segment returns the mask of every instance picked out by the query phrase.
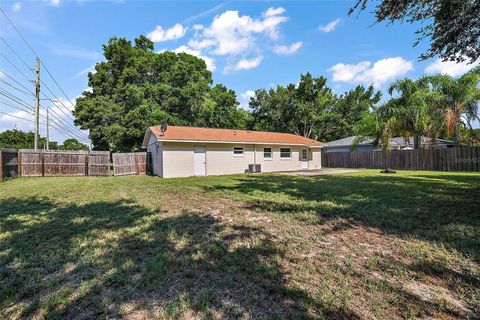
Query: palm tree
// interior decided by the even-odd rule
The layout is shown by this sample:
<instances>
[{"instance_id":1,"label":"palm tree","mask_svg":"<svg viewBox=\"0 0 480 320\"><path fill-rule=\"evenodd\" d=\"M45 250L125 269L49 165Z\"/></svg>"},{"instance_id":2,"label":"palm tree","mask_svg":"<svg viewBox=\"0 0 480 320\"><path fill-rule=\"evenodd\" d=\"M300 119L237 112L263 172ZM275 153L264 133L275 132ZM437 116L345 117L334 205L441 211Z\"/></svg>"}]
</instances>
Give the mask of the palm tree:
<instances>
[{"instance_id":1,"label":"palm tree","mask_svg":"<svg viewBox=\"0 0 480 320\"><path fill-rule=\"evenodd\" d=\"M443 116L441 120L446 129L448 134L453 133L453 141L456 148L459 144L459 126L463 125L473 130L472 124L476 120L480 120L478 111L480 100L480 72L470 72L458 78L443 74L439 74L425 77L423 80L431 86L432 92L436 93L435 103L437 109Z\"/></svg>"},{"instance_id":2,"label":"palm tree","mask_svg":"<svg viewBox=\"0 0 480 320\"><path fill-rule=\"evenodd\" d=\"M393 137L401 131L401 123L395 114L391 113L391 108L388 101L382 105L373 109L371 113L366 114L362 120L357 124L354 130L356 134L356 137L353 143L355 149L363 140L373 138L372 144L375 149L381 146L385 155L384 159L385 171L386 173L393 172L388 166L387 157L391 150L391 142Z\"/></svg>"},{"instance_id":3,"label":"palm tree","mask_svg":"<svg viewBox=\"0 0 480 320\"><path fill-rule=\"evenodd\" d=\"M394 117L399 132L405 139L409 139L412 135L414 139L414 149L420 148L420 138L426 133L429 123L429 98L430 94L428 84L421 80L413 80L407 78L398 80L391 84L388 89L389 94L393 96L396 92L396 96L391 99L383 106L386 118Z\"/></svg>"}]
</instances>

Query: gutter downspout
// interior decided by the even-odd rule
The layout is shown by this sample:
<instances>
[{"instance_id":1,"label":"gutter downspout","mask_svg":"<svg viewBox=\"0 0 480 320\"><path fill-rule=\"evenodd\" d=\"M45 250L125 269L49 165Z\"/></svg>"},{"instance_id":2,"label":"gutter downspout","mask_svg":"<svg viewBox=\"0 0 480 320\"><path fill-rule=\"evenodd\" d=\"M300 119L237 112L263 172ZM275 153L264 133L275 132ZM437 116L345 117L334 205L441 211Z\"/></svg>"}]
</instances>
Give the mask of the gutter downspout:
<instances>
[{"instance_id":1,"label":"gutter downspout","mask_svg":"<svg viewBox=\"0 0 480 320\"><path fill-rule=\"evenodd\" d=\"M256 167L256 146L254 143L253 147L254 145L254 164Z\"/></svg>"}]
</instances>

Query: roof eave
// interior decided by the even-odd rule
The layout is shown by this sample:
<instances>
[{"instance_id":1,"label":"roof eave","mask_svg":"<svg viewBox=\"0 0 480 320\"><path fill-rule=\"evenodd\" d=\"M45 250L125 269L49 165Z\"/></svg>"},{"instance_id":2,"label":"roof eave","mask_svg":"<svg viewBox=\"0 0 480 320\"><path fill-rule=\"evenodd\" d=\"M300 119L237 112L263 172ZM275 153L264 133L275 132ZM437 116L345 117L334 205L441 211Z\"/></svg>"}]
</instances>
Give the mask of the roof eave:
<instances>
[{"instance_id":1,"label":"roof eave","mask_svg":"<svg viewBox=\"0 0 480 320\"><path fill-rule=\"evenodd\" d=\"M259 142L237 141L212 140L202 140L180 139L162 139L158 137L157 136L157 141L162 142L168 142L191 143L205 143L228 144L240 144L263 145L286 145L301 146L313 148L319 148L324 147L321 145L314 145L295 143L268 142L263 142L257 141Z\"/></svg>"}]
</instances>

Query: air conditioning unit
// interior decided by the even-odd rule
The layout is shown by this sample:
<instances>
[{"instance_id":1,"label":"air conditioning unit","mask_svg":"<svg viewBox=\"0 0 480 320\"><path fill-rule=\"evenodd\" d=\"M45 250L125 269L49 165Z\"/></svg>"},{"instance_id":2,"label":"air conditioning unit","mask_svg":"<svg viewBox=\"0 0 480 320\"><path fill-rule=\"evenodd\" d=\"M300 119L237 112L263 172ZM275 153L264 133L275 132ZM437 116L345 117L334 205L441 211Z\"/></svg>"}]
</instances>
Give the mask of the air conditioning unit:
<instances>
[{"instance_id":1,"label":"air conditioning unit","mask_svg":"<svg viewBox=\"0 0 480 320\"><path fill-rule=\"evenodd\" d=\"M261 165L259 164L249 164L248 167L248 172L251 173L260 173L261 171Z\"/></svg>"}]
</instances>

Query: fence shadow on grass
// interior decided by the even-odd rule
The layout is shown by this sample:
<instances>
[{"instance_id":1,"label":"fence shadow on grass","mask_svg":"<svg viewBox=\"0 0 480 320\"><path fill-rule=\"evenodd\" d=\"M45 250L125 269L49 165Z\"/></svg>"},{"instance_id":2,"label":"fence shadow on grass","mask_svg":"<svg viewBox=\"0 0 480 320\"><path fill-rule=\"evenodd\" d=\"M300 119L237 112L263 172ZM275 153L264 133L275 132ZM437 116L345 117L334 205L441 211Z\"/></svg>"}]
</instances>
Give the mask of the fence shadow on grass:
<instances>
[{"instance_id":1,"label":"fence shadow on grass","mask_svg":"<svg viewBox=\"0 0 480 320\"><path fill-rule=\"evenodd\" d=\"M254 208L286 214L309 223L324 223L340 217L365 226L378 228L387 233L418 237L443 244L475 259L480 260L480 200L480 183L478 175L428 175L420 172L406 177L392 175L379 176L333 175L327 176L297 177L278 175L253 175L236 178L235 183L230 185L209 185L206 190L223 192L242 197Z\"/></svg>"},{"instance_id":2,"label":"fence shadow on grass","mask_svg":"<svg viewBox=\"0 0 480 320\"><path fill-rule=\"evenodd\" d=\"M74 318L121 317L127 315L147 318L168 316L174 318L186 308L208 315L219 311L230 318L244 315L289 318L308 318L310 309L325 317L341 319L358 317L347 311L321 305L300 289L294 289L288 286L276 259L284 250L266 237L263 229L232 225L227 233L223 225L207 212L194 213L186 211L177 216L166 216L165 212L153 211L127 200L116 202L99 202L82 205L60 205L41 198L20 199L11 198L0 201L0 298L0 315L7 317ZM162 307L167 314L158 314L153 310Z\"/></svg>"}]
</instances>

